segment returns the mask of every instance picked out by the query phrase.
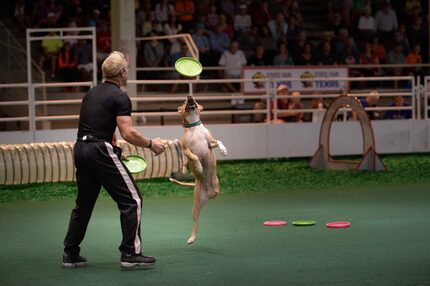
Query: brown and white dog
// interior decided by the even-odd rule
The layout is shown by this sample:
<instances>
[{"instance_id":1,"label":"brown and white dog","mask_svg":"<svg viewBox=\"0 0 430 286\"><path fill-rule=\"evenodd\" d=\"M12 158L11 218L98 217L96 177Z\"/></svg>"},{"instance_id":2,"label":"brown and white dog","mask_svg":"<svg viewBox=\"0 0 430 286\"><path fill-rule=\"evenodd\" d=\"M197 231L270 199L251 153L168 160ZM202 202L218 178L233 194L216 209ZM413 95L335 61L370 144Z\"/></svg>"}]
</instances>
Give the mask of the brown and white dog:
<instances>
[{"instance_id":1,"label":"brown and white dog","mask_svg":"<svg viewBox=\"0 0 430 286\"><path fill-rule=\"evenodd\" d=\"M227 156L227 150L221 141L214 139L210 132L202 123L200 119L200 113L204 108L197 103L190 94L182 106L178 107L178 111L182 116L184 130L181 143L184 153L188 160L188 164L191 171L195 177L195 183L184 183L171 178L171 181L184 186L194 186L194 201L192 214L193 220L193 227L191 235L187 242L190 244L194 242L198 228L198 219L200 210L208 200L216 197L219 192L219 184L216 169L216 158L213 149L219 147L222 156Z\"/></svg>"}]
</instances>

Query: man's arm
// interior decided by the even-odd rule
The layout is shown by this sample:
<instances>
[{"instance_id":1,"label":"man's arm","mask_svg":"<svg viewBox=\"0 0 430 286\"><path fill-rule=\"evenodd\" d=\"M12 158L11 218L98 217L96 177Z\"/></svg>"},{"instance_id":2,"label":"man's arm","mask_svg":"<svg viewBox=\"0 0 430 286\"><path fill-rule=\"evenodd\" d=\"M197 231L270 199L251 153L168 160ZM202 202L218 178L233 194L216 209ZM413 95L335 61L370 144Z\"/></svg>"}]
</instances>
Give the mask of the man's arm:
<instances>
[{"instance_id":1,"label":"man's arm","mask_svg":"<svg viewBox=\"0 0 430 286\"><path fill-rule=\"evenodd\" d=\"M156 155L160 154L164 151L164 147L159 138L153 139L146 138L139 132L133 127L132 122L131 116L117 116L117 120L116 118L118 128L123 139L132 144L138 146L146 148L150 148Z\"/></svg>"}]
</instances>

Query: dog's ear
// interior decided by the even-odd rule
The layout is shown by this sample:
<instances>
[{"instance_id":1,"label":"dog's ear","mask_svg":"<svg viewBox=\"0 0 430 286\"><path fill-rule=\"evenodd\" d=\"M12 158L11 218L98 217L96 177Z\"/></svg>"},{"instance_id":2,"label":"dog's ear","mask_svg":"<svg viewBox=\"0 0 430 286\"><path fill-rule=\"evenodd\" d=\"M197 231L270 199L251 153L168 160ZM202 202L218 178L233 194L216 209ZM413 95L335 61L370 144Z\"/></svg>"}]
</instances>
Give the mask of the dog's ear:
<instances>
[{"instance_id":1,"label":"dog's ear","mask_svg":"<svg viewBox=\"0 0 430 286\"><path fill-rule=\"evenodd\" d=\"M202 112L204 108L202 105L198 104L197 104L199 112Z\"/></svg>"}]
</instances>

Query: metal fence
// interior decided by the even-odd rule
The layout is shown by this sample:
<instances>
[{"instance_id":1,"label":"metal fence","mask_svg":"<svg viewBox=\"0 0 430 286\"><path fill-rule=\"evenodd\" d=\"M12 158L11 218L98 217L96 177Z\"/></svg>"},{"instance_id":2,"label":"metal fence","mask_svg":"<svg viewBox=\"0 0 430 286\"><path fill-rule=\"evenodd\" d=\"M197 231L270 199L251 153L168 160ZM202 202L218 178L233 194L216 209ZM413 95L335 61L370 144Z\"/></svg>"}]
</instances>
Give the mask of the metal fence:
<instances>
[{"instance_id":1,"label":"metal fence","mask_svg":"<svg viewBox=\"0 0 430 286\"><path fill-rule=\"evenodd\" d=\"M136 119L143 117L149 118L176 117L173 122L178 123L179 116L175 108L184 102L187 93L193 93L195 98L199 102L205 102L206 109L203 113L203 117L238 116L249 115L248 122L256 122L252 118L258 115L264 118L263 122L270 124L270 118L276 119L278 114L283 111L276 104L278 99L290 99L291 95L277 95L273 88L273 83L268 79L204 79L200 80L129 80L129 85L160 86L171 84L185 85L186 92L180 94L160 93L134 96L130 98L134 103L146 105L152 104L155 108L151 110L134 110L132 116ZM7 108L21 107L25 114L21 113L16 116L0 116L0 123L13 122L22 122L27 128L19 129L32 131L50 128L50 124L37 126L38 121L52 123L58 121L73 120L76 128L79 115L79 108L83 93L77 93L74 99L38 99L35 95L37 90L42 88L75 87L92 87L94 82L76 82L74 83L42 83L0 84L0 94L11 93L17 89L28 89L27 97L19 100L0 100L0 107ZM287 78L290 81L336 80L348 82L383 82L404 81L409 83L410 88L400 90L380 89L377 94L382 100L398 96L404 97L411 106L388 106L384 104L379 106L365 108L369 111L411 110L413 119L422 119L420 103L423 99L426 112L423 118L427 118L429 92L428 87L430 77L426 77L424 89L412 76L407 77L379 77L369 78L365 77L351 78L327 78L319 79ZM212 84L220 85L233 84L242 85L249 81L256 82L265 82L265 91L255 96L242 93L215 93L195 92L195 87L199 85ZM310 94L302 93L299 98L304 102L320 97L328 103L330 99L339 95L341 91L321 94ZM351 90L350 95L359 98L370 96L369 90ZM52 106L61 106L66 112L62 114L60 109L53 115L44 113L43 109ZM299 112L310 114L316 112L324 112L324 109L306 107ZM350 109L346 107L340 110L343 120L347 120ZM224 102L221 108L210 108L216 103ZM257 109L257 102L263 103ZM71 111L66 108L69 106L74 107ZM273 111L270 107L273 99ZM170 104L172 108L164 108ZM234 104L239 100L240 104ZM37 111L39 107L43 108Z\"/></svg>"}]
</instances>

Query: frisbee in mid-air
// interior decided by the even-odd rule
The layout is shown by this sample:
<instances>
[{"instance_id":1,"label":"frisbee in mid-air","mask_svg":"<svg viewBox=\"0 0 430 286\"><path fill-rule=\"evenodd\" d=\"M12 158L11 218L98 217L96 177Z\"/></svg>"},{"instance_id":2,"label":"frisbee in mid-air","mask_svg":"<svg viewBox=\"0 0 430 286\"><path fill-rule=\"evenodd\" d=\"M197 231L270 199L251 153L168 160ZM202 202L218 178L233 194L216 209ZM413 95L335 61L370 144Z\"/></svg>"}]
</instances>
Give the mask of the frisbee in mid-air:
<instances>
[{"instance_id":1,"label":"frisbee in mid-air","mask_svg":"<svg viewBox=\"0 0 430 286\"><path fill-rule=\"evenodd\" d=\"M130 172L130 173L134 174L142 172L146 169L147 165L147 164L146 160L142 157L137 155L129 155L129 156L123 159L122 161L127 168Z\"/></svg>"},{"instance_id":2,"label":"frisbee in mid-air","mask_svg":"<svg viewBox=\"0 0 430 286\"><path fill-rule=\"evenodd\" d=\"M193 58L189 57L180 57L175 63L175 69L182 75L188 77L195 77L199 75L202 72L203 68L200 62L197 60Z\"/></svg>"},{"instance_id":3,"label":"frisbee in mid-air","mask_svg":"<svg viewBox=\"0 0 430 286\"><path fill-rule=\"evenodd\" d=\"M272 220L270 221L266 221L262 224L265 226L281 226L289 224L285 221L281 220Z\"/></svg>"},{"instance_id":4,"label":"frisbee in mid-air","mask_svg":"<svg viewBox=\"0 0 430 286\"><path fill-rule=\"evenodd\" d=\"M350 222L344 221L340 221L336 222L330 222L325 225L329 228L346 228L350 226L351 224Z\"/></svg>"},{"instance_id":5,"label":"frisbee in mid-air","mask_svg":"<svg viewBox=\"0 0 430 286\"><path fill-rule=\"evenodd\" d=\"M315 225L316 222L313 220L295 220L297 221L293 221L293 225L298 226L310 226Z\"/></svg>"}]
</instances>

